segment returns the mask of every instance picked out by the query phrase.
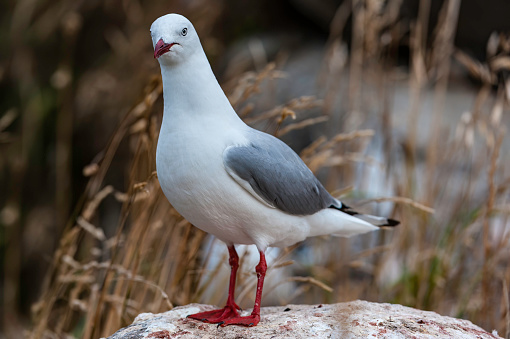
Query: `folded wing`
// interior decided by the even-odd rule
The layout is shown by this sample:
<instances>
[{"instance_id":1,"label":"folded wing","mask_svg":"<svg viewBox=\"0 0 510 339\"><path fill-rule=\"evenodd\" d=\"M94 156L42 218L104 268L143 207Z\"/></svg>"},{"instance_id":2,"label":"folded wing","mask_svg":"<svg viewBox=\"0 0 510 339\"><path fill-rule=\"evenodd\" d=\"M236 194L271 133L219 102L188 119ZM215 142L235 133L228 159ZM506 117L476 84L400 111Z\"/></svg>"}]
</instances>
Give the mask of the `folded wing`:
<instances>
[{"instance_id":1,"label":"folded wing","mask_svg":"<svg viewBox=\"0 0 510 339\"><path fill-rule=\"evenodd\" d=\"M233 179L259 200L272 207L294 215L310 215L328 207L342 208L342 204L330 195L310 170L293 150L280 140L270 135L253 130L249 134L249 145L227 147L223 154L224 166Z\"/></svg>"}]
</instances>

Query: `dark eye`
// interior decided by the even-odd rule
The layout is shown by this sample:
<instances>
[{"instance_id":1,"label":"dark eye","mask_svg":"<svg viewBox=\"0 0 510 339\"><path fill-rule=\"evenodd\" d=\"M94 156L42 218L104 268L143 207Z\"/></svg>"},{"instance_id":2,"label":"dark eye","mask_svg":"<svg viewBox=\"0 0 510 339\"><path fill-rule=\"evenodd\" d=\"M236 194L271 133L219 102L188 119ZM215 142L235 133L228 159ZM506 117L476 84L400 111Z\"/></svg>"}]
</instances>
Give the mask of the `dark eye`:
<instances>
[{"instance_id":1,"label":"dark eye","mask_svg":"<svg viewBox=\"0 0 510 339\"><path fill-rule=\"evenodd\" d=\"M183 36L186 36L187 34L188 29L187 28L183 28L181 32L182 37Z\"/></svg>"}]
</instances>

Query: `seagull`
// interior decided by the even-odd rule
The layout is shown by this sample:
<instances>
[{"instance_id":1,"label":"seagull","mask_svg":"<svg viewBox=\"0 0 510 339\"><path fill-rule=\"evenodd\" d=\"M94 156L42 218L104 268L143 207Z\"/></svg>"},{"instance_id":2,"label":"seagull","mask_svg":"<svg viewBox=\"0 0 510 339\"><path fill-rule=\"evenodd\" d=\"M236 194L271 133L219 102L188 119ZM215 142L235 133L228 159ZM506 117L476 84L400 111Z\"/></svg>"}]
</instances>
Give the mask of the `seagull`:
<instances>
[{"instance_id":1,"label":"seagull","mask_svg":"<svg viewBox=\"0 0 510 339\"><path fill-rule=\"evenodd\" d=\"M295 152L283 142L275 137L247 126L237 115L215 77L194 27L188 19L178 14L167 14L155 20L150 29L154 50L154 57L160 64L163 87L164 110L156 154L157 173L162 190L173 207L194 226L217 237L227 245L231 270L228 297L224 308L190 315L189 318L223 326L231 325L254 326L259 323L262 292L267 266L264 253L268 247L286 247L313 236L330 235L347 237L372 231L384 226L396 226L398 221L381 217L359 214L332 196L328 192ZM239 260L234 244L256 245L261 259L256 267L257 283L254 307L251 315L241 316L234 295Z\"/></svg>"}]
</instances>

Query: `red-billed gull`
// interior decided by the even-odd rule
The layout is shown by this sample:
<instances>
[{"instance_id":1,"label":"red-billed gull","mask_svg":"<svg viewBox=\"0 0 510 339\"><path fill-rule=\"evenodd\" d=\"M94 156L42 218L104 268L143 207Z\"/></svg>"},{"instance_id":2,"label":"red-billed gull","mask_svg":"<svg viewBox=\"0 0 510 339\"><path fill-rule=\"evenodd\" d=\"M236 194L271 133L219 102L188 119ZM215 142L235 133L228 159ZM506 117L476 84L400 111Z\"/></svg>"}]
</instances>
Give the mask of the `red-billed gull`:
<instances>
[{"instance_id":1,"label":"red-billed gull","mask_svg":"<svg viewBox=\"0 0 510 339\"><path fill-rule=\"evenodd\" d=\"M190 315L191 318L225 326L231 324L253 326L259 322L262 290L267 267L264 253L269 246L283 247L288 246L312 236L325 235L350 236L375 230L382 226L393 226L399 224L395 220L359 214L331 196L295 152L277 138L249 127L238 117L218 83L201 45L198 35L190 21L178 14L169 14L156 19L151 27L154 56L160 63L163 83L164 113L157 148L156 160L158 177L164 194L179 213L195 226L215 236L227 244L230 257L231 275L227 302L223 309ZM234 297L238 257L234 244L255 244L260 252L260 261L256 268L258 280L254 307L250 316L240 316Z\"/></svg>"}]
</instances>

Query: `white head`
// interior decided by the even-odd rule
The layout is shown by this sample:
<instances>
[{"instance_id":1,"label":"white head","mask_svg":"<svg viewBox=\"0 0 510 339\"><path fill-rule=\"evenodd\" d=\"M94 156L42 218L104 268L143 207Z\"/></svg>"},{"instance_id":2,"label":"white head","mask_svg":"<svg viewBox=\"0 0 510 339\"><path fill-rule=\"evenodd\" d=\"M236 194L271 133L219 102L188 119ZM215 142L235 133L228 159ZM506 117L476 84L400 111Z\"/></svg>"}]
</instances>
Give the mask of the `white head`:
<instances>
[{"instance_id":1,"label":"white head","mask_svg":"<svg viewBox=\"0 0 510 339\"><path fill-rule=\"evenodd\" d=\"M170 65L179 63L188 59L196 53L202 50L200 41L198 35L190 21L182 15L176 14L167 14L155 20L152 24L150 29L154 50L154 58L158 59L161 65Z\"/></svg>"}]
</instances>

